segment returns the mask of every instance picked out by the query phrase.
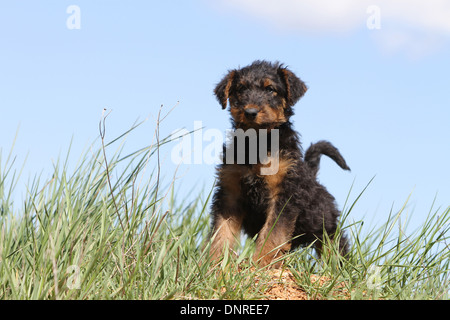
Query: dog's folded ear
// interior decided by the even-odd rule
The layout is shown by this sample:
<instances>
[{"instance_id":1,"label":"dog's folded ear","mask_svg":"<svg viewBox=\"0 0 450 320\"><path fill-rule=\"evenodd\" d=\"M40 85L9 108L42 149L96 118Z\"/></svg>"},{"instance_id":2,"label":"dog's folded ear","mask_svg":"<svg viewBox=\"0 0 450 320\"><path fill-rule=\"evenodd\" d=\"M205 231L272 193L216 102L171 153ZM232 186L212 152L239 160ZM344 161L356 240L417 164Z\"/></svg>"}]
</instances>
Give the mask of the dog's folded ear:
<instances>
[{"instance_id":1,"label":"dog's folded ear","mask_svg":"<svg viewBox=\"0 0 450 320\"><path fill-rule=\"evenodd\" d=\"M285 83L286 87L286 97L288 106L293 106L306 92L308 88L307 88L306 84L287 68L282 67L279 69L279 73L283 79Z\"/></svg>"},{"instance_id":2,"label":"dog's folded ear","mask_svg":"<svg viewBox=\"0 0 450 320\"><path fill-rule=\"evenodd\" d=\"M232 84L236 71L232 70L218 83L214 91L215 94L220 104L222 105L222 109L224 109L227 107L227 103L230 92L230 91Z\"/></svg>"}]
</instances>

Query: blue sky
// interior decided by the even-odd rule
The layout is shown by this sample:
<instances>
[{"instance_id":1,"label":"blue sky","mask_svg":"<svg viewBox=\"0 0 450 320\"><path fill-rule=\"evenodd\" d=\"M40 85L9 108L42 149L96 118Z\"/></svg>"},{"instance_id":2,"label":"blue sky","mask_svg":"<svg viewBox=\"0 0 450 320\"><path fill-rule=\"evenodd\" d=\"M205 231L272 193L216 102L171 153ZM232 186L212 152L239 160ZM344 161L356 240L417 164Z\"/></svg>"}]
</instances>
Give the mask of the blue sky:
<instances>
[{"instance_id":1,"label":"blue sky","mask_svg":"<svg viewBox=\"0 0 450 320\"><path fill-rule=\"evenodd\" d=\"M107 137L112 138L125 131L138 119L150 119L127 139L127 148L133 150L152 143L155 118L161 105L167 110L176 107L161 127L162 137L179 128L194 129L194 121L201 121L205 129L216 129L223 132L230 127L228 114L220 108L212 93L214 86L229 69L247 65L256 59L277 60L285 64L309 85L308 93L295 107L294 126L301 133L304 146L325 138L339 148L352 169L351 173L344 172L328 159L323 159L319 179L333 194L341 208L353 182L352 200L373 176L377 176L354 210L351 219L383 222L392 207L397 211L411 193L407 210L415 227L424 220L436 195L436 207L447 208L450 202L450 136L448 128L450 119L450 6L441 1L350 1L334 2L330 0L231 1L103 1L99 0L43 1L22 0L0 2L0 147L5 159L19 127L19 134L14 150L19 165L29 154L23 176L51 175L52 161L65 154L73 136L71 161L76 162L81 154L98 136L98 123L104 108L112 110L107 123ZM214 181L214 164L181 165L178 172L181 194L210 187ZM80 29L69 29L66 24L72 13L65 12L71 4L80 8ZM164 176L171 178L176 166L170 162L170 148L165 156ZM368 21L376 22L375 28L368 28ZM374 3L378 11L367 10Z\"/></svg>"}]
</instances>

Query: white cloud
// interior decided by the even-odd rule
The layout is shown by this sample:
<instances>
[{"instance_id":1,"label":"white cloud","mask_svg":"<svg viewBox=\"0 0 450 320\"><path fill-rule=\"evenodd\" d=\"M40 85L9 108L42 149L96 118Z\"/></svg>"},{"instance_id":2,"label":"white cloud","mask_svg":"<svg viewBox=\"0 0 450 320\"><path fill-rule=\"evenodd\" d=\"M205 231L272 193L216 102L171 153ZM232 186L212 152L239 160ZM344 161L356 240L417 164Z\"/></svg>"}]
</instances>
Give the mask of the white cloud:
<instances>
[{"instance_id":1,"label":"white cloud","mask_svg":"<svg viewBox=\"0 0 450 320\"><path fill-rule=\"evenodd\" d=\"M336 32L347 31L352 29L361 22L364 23L365 9L363 5L357 1L349 0L336 1L330 0L308 0L304 1L286 0L278 0L274 1L268 0L225 0L224 3L270 23L276 27L282 29L296 30L310 32L322 31L329 32Z\"/></svg>"},{"instance_id":2,"label":"white cloud","mask_svg":"<svg viewBox=\"0 0 450 320\"><path fill-rule=\"evenodd\" d=\"M379 8L381 27L379 34L374 37L377 43L385 50L394 52L398 50L412 50L415 55L419 55L439 46L444 38L450 38L450 1L445 0L300 0L222 0L224 5L238 10L255 17L279 29L303 33L338 34L346 33L367 28L367 21L373 13L367 10L372 4Z\"/></svg>"}]
</instances>

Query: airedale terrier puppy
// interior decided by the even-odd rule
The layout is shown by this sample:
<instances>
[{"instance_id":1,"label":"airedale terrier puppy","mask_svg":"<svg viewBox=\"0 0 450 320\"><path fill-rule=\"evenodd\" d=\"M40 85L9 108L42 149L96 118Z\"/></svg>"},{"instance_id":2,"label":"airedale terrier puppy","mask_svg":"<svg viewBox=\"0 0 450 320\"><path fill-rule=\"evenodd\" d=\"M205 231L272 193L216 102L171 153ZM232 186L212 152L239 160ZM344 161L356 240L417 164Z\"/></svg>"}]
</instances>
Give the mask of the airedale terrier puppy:
<instances>
[{"instance_id":1,"label":"airedale terrier puppy","mask_svg":"<svg viewBox=\"0 0 450 320\"><path fill-rule=\"evenodd\" d=\"M239 238L242 229L249 237L256 237L256 249L254 260L263 266L270 264L279 265L276 261L284 252L313 243L316 249L320 253L325 232L330 239L339 239L340 254L346 255L348 251L348 241L343 233L337 234L339 213L334 198L316 179L320 158L323 153L333 159L341 168L349 170L345 161L336 148L328 142L324 141L311 145L303 157L299 134L294 131L290 118L293 114L292 108L307 90L306 84L282 64L263 61L256 61L246 67L230 71L217 86L214 92L223 109L229 104L233 129L245 133L245 143L237 144L235 135L224 147L223 163L218 166L217 183L212 203L211 258L216 261L221 256L226 245L231 249ZM256 139L256 149L251 147L251 135ZM271 166L276 169L271 172L262 173ZM245 153L244 157L239 161L238 153ZM267 148L261 152L261 141ZM253 157L252 153L256 153L260 157Z\"/></svg>"}]
</instances>

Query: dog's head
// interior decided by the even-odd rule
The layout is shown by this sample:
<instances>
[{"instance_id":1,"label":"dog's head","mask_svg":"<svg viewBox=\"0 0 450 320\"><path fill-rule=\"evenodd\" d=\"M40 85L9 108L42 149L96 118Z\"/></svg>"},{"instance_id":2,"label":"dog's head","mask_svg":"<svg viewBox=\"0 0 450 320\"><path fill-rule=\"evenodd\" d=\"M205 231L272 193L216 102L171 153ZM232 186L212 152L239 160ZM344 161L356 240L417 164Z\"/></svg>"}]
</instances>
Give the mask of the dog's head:
<instances>
[{"instance_id":1,"label":"dog's head","mask_svg":"<svg viewBox=\"0 0 450 320\"><path fill-rule=\"evenodd\" d=\"M306 84L296 76L289 70L278 63L272 63L265 61L255 61L249 66L239 69L231 70L217 85L214 92L223 109L225 109L229 100L230 110L235 127L244 129L253 128L274 128L288 121L289 117L293 114L292 108L299 99L304 95L307 90Z\"/></svg>"}]
</instances>

